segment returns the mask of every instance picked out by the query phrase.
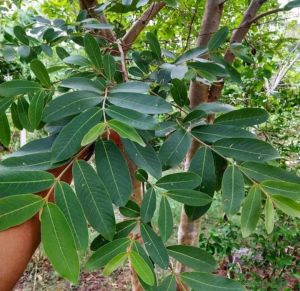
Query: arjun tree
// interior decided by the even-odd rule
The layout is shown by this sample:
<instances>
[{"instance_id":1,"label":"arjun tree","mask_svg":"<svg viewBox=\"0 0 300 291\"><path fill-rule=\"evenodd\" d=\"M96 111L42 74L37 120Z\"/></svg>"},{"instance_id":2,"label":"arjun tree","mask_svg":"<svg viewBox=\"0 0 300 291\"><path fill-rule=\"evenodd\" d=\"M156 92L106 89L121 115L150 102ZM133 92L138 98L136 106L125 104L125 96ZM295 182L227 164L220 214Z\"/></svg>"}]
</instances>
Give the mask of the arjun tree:
<instances>
[{"instance_id":1,"label":"arjun tree","mask_svg":"<svg viewBox=\"0 0 300 291\"><path fill-rule=\"evenodd\" d=\"M241 210L241 230L244 238L254 233L259 217L263 214L267 233L271 233L274 226L274 213L278 210L295 217L300 217L299 193L300 189L300 178L273 165L280 158L274 147L255 136L255 126L267 121L268 115L263 108L239 108L218 102L225 81L240 82L240 75L232 63L237 57L247 64L253 62L250 49L243 41L252 25L269 15L289 10L300 5L299 1L290 1L285 7L259 11L269 0L251 0L238 27L220 26L224 10L231 2L207 0L204 8L199 4L187 29L188 39L194 23L200 22L197 11L203 9L200 29L195 47L180 54L164 49L155 32L147 31L142 49L135 48L134 44L147 25L159 14L176 8L176 0L163 2L127 1L99 4L95 1L80 1L80 11L75 21L49 20L41 16L25 27L18 25L4 34L6 44L2 53L7 57L17 52L33 73L26 79L14 79L0 84L0 142L8 148L10 141L10 120L14 127L32 132L38 130L47 133L45 137L32 141L0 162L0 254L1 262L8 262L0 266L0 275L4 290L11 289L39 243L39 229L44 250L55 270L63 277L76 284L79 279L81 258L88 248L88 225L100 234L90 246L94 252L83 267L90 270L103 268L103 274L108 275L123 264L130 263L133 290L219 290L245 290L238 282L214 275L217 264L211 255L198 247L200 217L209 210L214 195L222 195L224 213L230 218ZM126 12L135 13L140 16L126 32L109 23L106 17ZM178 234L178 244L171 245L167 242L173 232L174 224L170 200L175 200L183 205ZM60 60L58 65L46 68L43 55L54 55ZM158 196L158 227L152 224ZM21 244L16 239L26 232ZM93 157L95 168L88 162ZM184 170L178 170L184 161ZM21 257L14 261L12 255Z\"/></svg>"}]
</instances>

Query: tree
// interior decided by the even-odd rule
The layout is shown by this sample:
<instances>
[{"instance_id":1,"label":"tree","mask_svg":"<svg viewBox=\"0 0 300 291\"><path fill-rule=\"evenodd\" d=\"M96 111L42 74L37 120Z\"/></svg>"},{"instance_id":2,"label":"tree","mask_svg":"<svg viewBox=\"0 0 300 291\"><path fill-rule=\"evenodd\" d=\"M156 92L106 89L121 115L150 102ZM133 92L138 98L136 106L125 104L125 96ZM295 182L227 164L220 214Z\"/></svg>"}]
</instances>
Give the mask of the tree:
<instances>
[{"instance_id":1,"label":"tree","mask_svg":"<svg viewBox=\"0 0 300 291\"><path fill-rule=\"evenodd\" d=\"M131 51L132 45L146 26L165 5L174 6L173 2L153 2L120 38L118 29L109 24L104 14L107 9L115 13L137 10L137 6L146 6L144 2L126 2L97 7L97 1L80 1L81 10L73 24L59 20L51 21L40 16L30 26L33 37L20 25L14 26L12 34L5 34L7 43L4 52L14 54L16 46L22 60L29 64L33 75L25 79L16 79L0 84L1 141L6 147L10 143L10 129L6 113L10 111L14 126L31 131L43 129L49 136L31 142L1 162L0 181L0 230L5 231L30 219L39 212L41 223L41 237L46 254L59 275L74 283L79 282L79 255L88 248L87 222L100 234L91 245L95 251L85 265L89 269L104 267L103 273L107 275L128 260L133 271L133 290L150 289L158 284L155 271L159 268L167 270L168 274L161 284L161 288L207 290L207 283L214 290L220 286L226 286L227 290L244 290L238 282L211 274L216 269L216 263L211 255L193 245L198 239L199 218L209 209L214 192L222 190L224 212L229 216L235 215L242 207L241 232L246 238L254 231L263 207L267 233L272 232L275 207L289 215L300 217L299 190L300 178L268 163L280 157L271 145L259 139L247 129L262 123L268 119L268 113L261 108L237 108L217 102L225 80L239 82L239 74L232 64L236 56L247 63L253 61L248 47L242 42L251 25L263 17L299 6L299 1L292 1L282 8L276 8L258 15L258 11L266 1L252 0L242 21L230 38L228 26L219 28L226 1L213 1L207 0L196 47L176 56L171 52L163 49L155 33L146 32L147 49ZM173 231L173 216L169 203L171 199L183 204L178 245L167 246L167 241ZM41 60L41 53L53 55L53 47L60 62L59 66L47 68ZM151 223L156 207L156 196L160 197L158 230ZM178 166L185 158L185 171L168 174L164 171ZM72 47L79 46L84 53L74 54L62 47L63 41ZM114 209L118 210L126 219L116 222ZM96 171L87 161L95 154ZM55 81L52 72L59 72L60 79ZM169 258L178 262L176 270ZM74 179L75 191L69 184ZM184 272L185 266L193 270ZM225 47L226 53L220 56Z\"/></svg>"}]
</instances>

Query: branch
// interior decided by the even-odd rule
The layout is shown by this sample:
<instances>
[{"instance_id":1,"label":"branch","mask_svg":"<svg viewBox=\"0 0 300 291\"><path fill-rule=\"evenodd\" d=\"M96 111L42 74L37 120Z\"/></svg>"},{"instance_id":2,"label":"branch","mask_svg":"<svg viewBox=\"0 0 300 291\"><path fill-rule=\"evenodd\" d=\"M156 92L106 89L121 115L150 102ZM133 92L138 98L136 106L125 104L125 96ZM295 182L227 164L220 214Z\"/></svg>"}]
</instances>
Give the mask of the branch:
<instances>
[{"instance_id":1,"label":"branch","mask_svg":"<svg viewBox=\"0 0 300 291\"><path fill-rule=\"evenodd\" d=\"M260 14L255 17L249 21L250 23L251 24L252 24L256 22L260 19L266 16L277 13L282 12L285 10L282 8L278 8L276 9L270 10Z\"/></svg>"},{"instance_id":2,"label":"branch","mask_svg":"<svg viewBox=\"0 0 300 291\"><path fill-rule=\"evenodd\" d=\"M132 44L137 38L141 32L149 22L152 19L156 16L161 9L165 6L165 2L159 2L155 3L155 2L151 4L151 5L144 13L131 27L123 37L122 39L122 43L124 54L131 48Z\"/></svg>"}]
</instances>

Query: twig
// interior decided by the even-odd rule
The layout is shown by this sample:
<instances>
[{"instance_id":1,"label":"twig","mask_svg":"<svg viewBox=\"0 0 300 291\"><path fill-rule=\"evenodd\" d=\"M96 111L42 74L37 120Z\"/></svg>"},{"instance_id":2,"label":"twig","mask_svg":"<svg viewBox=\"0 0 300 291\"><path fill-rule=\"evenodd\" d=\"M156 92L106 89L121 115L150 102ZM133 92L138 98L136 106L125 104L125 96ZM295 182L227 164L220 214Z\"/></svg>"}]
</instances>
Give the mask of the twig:
<instances>
[{"instance_id":1,"label":"twig","mask_svg":"<svg viewBox=\"0 0 300 291\"><path fill-rule=\"evenodd\" d=\"M128 74L126 66L126 61L124 51L120 40L117 40L117 43L120 54L121 62L122 72L121 72L123 76L123 80L124 82L128 82L129 78L128 80Z\"/></svg>"}]
</instances>

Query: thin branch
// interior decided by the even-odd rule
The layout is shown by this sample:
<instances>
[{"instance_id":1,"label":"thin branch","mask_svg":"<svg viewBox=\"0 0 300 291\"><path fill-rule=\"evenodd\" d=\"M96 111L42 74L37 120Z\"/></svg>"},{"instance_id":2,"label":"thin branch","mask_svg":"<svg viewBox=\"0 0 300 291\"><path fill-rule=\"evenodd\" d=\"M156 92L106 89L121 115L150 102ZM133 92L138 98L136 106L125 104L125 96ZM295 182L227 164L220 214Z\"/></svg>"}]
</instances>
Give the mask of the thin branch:
<instances>
[{"instance_id":1,"label":"thin branch","mask_svg":"<svg viewBox=\"0 0 300 291\"><path fill-rule=\"evenodd\" d=\"M117 43L120 55L122 71L123 79L124 82L128 82L129 81L128 74L126 66L126 61L124 51L120 40L118 40Z\"/></svg>"},{"instance_id":2,"label":"thin branch","mask_svg":"<svg viewBox=\"0 0 300 291\"><path fill-rule=\"evenodd\" d=\"M260 14L250 20L249 23L252 24L256 22L260 19L269 15L281 12L285 11L284 10L283 8L278 8L276 9L270 10Z\"/></svg>"}]
</instances>

